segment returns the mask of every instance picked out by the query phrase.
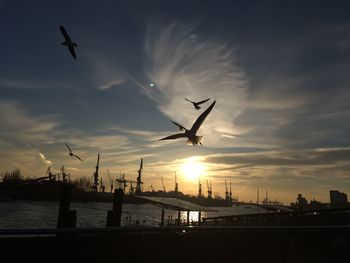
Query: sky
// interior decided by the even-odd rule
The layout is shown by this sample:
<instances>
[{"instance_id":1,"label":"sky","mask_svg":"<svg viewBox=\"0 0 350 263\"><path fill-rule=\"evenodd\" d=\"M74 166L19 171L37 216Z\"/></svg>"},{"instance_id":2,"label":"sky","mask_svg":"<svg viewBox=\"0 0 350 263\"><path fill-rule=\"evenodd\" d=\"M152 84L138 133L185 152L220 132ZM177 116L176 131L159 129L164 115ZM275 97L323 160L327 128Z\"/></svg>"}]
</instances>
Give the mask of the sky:
<instances>
[{"instance_id":1,"label":"sky","mask_svg":"<svg viewBox=\"0 0 350 263\"><path fill-rule=\"evenodd\" d=\"M205 1L134 1L32 1L0 0L0 30L2 37L0 55L0 171L8 171L19 168L24 176L43 177L49 164L56 173L63 165L73 180L83 176L91 178L96 164L97 154L101 152L100 175L107 181L107 168L113 178L118 178L122 172L130 180L136 179L140 158L144 159L143 190L162 189L161 176L168 191L173 189L175 171L179 184L179 190L193 195L198 192L198 175L206 193L206 180L212 181L213 191L224 195L226 181L232 183L233 195L244 201L256 200L258 187L263 198L267 189L270 199L286 203L295 202L298 193L302 193L306 198L329 202L329 190L335 189L350 195L350 73L350 4L345 1ZM186 140L157 141L161 138L179 132L171 120L190 128L196 119L216 99L216 104L197 133L203 137L203 147L186 145ZM65 46L61 45L64 39L59 30L61 24L77 44L77 60L73 59ZM185 98L195 101L211 98L198 112ZM85 162L70 158L65 143Z\"/></svg>"}]
</instances>

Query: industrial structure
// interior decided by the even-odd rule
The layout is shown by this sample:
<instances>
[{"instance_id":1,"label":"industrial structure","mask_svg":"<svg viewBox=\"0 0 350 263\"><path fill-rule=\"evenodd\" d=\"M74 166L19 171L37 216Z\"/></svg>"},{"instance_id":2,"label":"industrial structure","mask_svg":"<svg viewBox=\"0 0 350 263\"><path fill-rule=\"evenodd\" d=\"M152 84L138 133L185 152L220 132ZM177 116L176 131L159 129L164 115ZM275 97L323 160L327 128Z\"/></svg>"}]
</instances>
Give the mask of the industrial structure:
<instances>
[{"instance_id":1,"label":"industrial structure","mask_svg":"<svg viewBox=\"0 0 350 263\"><path fill-rule=\"evenodd\" d=\"M143 158L141 158L141 161L139 170L137 171L138 173L137 179L137 183L136 187L135 194L140 194L142 193L141 184L143 183L142 180L143 163Z\"/></svg>"},{"instance_id":2,"label":"industrial structure","mask_svg":"<svg viewBox=\"0 0 350 263\"><path fill-rule=\"evenodd\" d=\"M202 197L202 185L200 180L200 176L199 175L199 179L198 184L199 182L198 188L199 186L198 191L198 197Z\"/></svg>"},{"instance_id":3,"label":"industrial structure","mask_svg":"<svg viewBox=\"0 0 350 263\"><path fill-rule=\"evenodd\" d=\"M95 169L95 173L94 171L93 177L94 179L92 189L93 192L97 192L98 191L99 177L98 179L99 175L99 167L100 153L98 153L97 163Z\"/></svg>"},{"instance_id":4,"label":"industrial structure","mask_svg":"<svg viewBox=\"0 0 350 263\"><path fill-rule=\"evenodd\" d=\"M175 170L175 189L174 189L176 196L178 193L178 186L176 172Z\"/></svg>"},{"instance_id":5,"label":"industrial structure","mask_svg":"<svg viewBox=\"0 0 350 263\"><path fill-rule=\"evenodd\" d=\"M212 189L211 180L210 183L207 179L207 192L208 196L207 196L210 200L212 197Z\"/></svg>"}]
</instances>

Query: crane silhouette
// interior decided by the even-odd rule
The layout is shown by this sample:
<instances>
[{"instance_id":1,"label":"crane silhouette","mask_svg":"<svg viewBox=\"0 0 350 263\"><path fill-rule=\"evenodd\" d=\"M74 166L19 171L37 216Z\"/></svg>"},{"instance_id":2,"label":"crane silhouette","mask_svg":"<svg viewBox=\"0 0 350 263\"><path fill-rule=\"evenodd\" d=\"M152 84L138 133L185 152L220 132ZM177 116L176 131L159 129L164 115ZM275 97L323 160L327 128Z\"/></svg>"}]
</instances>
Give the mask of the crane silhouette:
<instances>
[{"instance_id":1,"label":"crane silhouette","mask_svg":"<svg viewBox=\"0 0 350 263\"><path fill-rule=\"evenodd\" d=\"M74 154L69 146L65 143L66 147L68 148L70 157L75 157L81 161L82 162L84 162L78 155Z\"/></svg>"},{"instance_id":2,"label":"crane silhouette","mask_svg":"<svg viewBox=\"0 0 350 263\"><path fill-rule=\"evenodd\" d=\"M63 26L61 24L60 26L60 30L65 40L65 41L60 44L67 46L70 52L74 59L76 59L75 49L73 49L77 47L77 45L74 41L73 43L70 37Z\"/></svg>"},{"instance_id":3,"label":"crane silhouette","mask_svg":"<svg viewBox=\"0 0 350 263\"><path fill-rule=\"evenodd\" d=\"M201 107L199 105L204 103L210 100L210 98L208 99L197 102L194 102L186 98L185 99L186 101L190 102L195 106L193 107L197 110L201 109Z\"/></svg>"},{"instance_id":4,"label":"crane silhouette","mask_svg":"<svg viewBox=\"0 0 350 263\"><path fill-rule=\"evenodd\" d=\"M188 137L188 139L187 143L191 143L194 146L198 144L202 145L201 140L202 140L202 136L196 136L197 132L210 112L213 108L216 102L215 100L204 112L200 115L192 126L190 130L187 129L183 126L173 121L171 122L174 124L179 127L180 131L185 130L185 132L172 135L166 137L159 140L169 140Z\"/></svg>"}]
</instances>

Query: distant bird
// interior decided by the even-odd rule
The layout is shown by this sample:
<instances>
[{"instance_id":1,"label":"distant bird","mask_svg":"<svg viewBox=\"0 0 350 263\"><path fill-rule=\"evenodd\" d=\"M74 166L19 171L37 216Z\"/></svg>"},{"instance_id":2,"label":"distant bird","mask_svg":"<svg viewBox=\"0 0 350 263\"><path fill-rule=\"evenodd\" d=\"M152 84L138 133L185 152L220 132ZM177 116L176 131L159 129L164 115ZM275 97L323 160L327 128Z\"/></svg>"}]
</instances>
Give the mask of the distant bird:
<instances>
[{"instance_id":1,"label":"distant bird","mask_svg":"<svg viewBox=\"0 0 350 263\"><path fill-rule=\"evenodd\" d=\"M186 101L191 102L194 106L195 109L198 110L201 108L199 105L204 103L210 100L210 98L199 102L194 102L190 100L189 101L186 97L185 99Z\"/></svg>"},{"instance_id":2,"label":"distant bird","mask_svg":"<svg viewBox=\"0 0 350 263\"><path fill-rule=\"evenodd\" d=\"M61 24L60 26L60 30L62 34L64 37L65 41L60 44L67 46L70 52L74 59L76 59L75 49L73 48L77 47L77 44L73 42L72 42L70 37L63 26Z\"/></svg>"},{"instance_id":3,"label":"distant bird","mask_svg":"<svg viewBox=\"0 0 350 263\"><path fill-rule=\"evenodd\" d=\"M216 101L214 101L197 119L193 125L190 130L187 129L183 126L177 123L172 121L172 123L179 127L180 131L185 130L185 132L176 134L160 139L161 140L169 140L187 137L188 139L187 143L192 143L192 145L196 145L198 144L202 145L201 140L202 140L202 136L197 136L196 134L200 127L203 123L206 118L215 105Z\"/></svg>"},{"instance_id":4,"label":"distant bird","mask_svg":"<svg viewBox=\"0 0 350 263\"><path fill-rule=\"evenodd\" d=\"M66 144L65 144L69 151L70 158L71 157L75 157L81 161L82 162L84 162L80 157L74 154L73 153L70 147Z\"/></svg>"}]
</instances>

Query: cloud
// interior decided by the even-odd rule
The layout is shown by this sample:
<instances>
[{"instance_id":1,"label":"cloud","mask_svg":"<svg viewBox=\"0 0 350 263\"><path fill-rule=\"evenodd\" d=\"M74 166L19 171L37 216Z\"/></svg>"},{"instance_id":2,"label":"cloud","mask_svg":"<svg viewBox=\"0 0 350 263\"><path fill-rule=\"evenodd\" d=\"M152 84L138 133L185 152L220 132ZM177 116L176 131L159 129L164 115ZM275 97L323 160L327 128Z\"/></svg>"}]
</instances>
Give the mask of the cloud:
<instances>
[{"instance_id":1,"label":"cloud","mask_svg":"<svg viewBox=\"0 0 350 263\"><path fill-rule=\"evenodd\" d=\"M278 167L283 166L289 166L293 167L302 166L318 166L316 167L324 166L345 164L349 163L350 155L350 148L344 147L346 148L325 148L302 150L295 150L291 151L285 150L278 150L266 151L255 153L242 153L222 154L210 155L206 157L206 161L218 164L225 164L232 165L239 168L243 167L266 166L274 166Z\"/></svg>"},{"instance_id":2,"label":"cloud","mask_svg":"<svg viewBox=\"0 0 350 263\"><path fill-rule=\"evenodd\" d=\"M148 92L146 95L157 102L159 110L171 119L181 123L186 127L190 128L197 117L199 113L194 111L193 106L183 99L188 98L195 101L210 98L217 100L216 105L199 131L199 135L204 135L204 145L227 147L232 145L232 138L243 131L237 130L233 122L246 106L246 95L248 85L243 70L236 64L235 55L236 50L222 40L206 38L196 34L194 28L185 26L177 23L172 23L167 27L160 29L151 28L147 34L146 43L146 57L145 66L148 78L156 85L147 88ZM204 110L210 102L202 106Z\"/></svg>"},{"instance_id":3,"label":"cloud","mask_svg":"<svg viewBox=\"0 0 350 263\"><path fill-rule=\"evenodd\" d=\"M113 80L108 82L108 83L98 86L97 89L104 90L109 89L113 87L117 86L124 83L126 80L126 78L125 77L121 77L118 79L113 79Z\"/></svg>"},{"instance_id":4,"label":"cloud","mask_svg":"<svg viewBox=\"0 0 350 263\"><path fill-rule=\"evenodd\" d=\"M37 89L61 89L65 88L69 90L82 92L78 84L76 83L70 83L66 81L68 80L63 81L59 79L55 80L49 80L27 79L20 79L16 78L15 80L10 78L4 78L0 77L0 89L20 89L18 90L32 89L30 90Z\"/></svg>"},{"instance_id":5,"label":"cloud","mask_svg":"<svg viewBox=\"0 0 350 263\"><path fill-rule=\"evenodd\" d=\"M106 90L122 84L128 81L129 77L128 78L128 73L123 70L121 66L114 62L109 60L110 58L98 52L90 51L88 56L90 63L92 81L95 83L97 89L102 90Z\"/></svg>"},{"instance_id":6,"label":"cloud","mask_svg":"<svg viewBox=\"0 0 350 263\"><path fill-rule=\"evenodd\" d=\"M349 172L350 164L350 147L341 147L339 148L319 148L303 150L273 150L243 153L211 154L203 156L207 166L207 175L215 180L216 183L221 182L225 179L231 181L235 187L235 191L240 197L240 199L250 199L254 200L254 189L258 186L264 188L273 189L280 201L287 202L295 201L296 193L304 193L309 199L315 198L324 202L329 202L329 198L328 193L330 189L337 189L341 191L347 192L350 186L350 176Z\"/></svg>"},{"instance_id":7,"label":"cloud","mask_svg":"<svg viewBox=\"0 0 350 263\"><path fill-rule=\"evenodd\" d=\"M19 104L15 102L0 101L0 134L2 138L6 138L10 141L15 141L26 144L31 144L37 142L50 142L52 134L58 126L57 117L56 115L45 115L38 117L31 117L27 115L26 110Z\"/></svg>"},{"instance_id":8,"label":"cloud","mask_svg":"<svg viewBox=\"0 0 350 263\"><path fill-rule=\"evenodd\" d=\"M0 88L25 88L27 85L24 83L20 81L16 81L8 79L0 78Z\"/></svg>"},{"instance_id":9,"label":"cloud","mask_svg":"<svg viewBox=\"0 0 350 263\"><path fill-rule=\"evenodd\" d=\"M40 153L39 154L40 158L44 163L48 165L52 165L52 161L48 160L45 156L44 154Z\"/></svg>"},{"instance_id":10,"label":"cloud","mask_svg":"<svg viewBox=\"0 0 350 263\"><path fill-rule=\"evenodd\" d=\"M91 172L89 167L93 167L96 161L97 152L106 153L119 151L117 152L125 158L132 156L134 151L140 150L131 144L129 140L125 135L109 134L98 131L92 131L88 132L80 130L77 128L66 128L56 115L44 115L32 117L28 109L16 102L0 101L0 143L3 151L0 155L1 163L7 164L1 168L9 170L19 168L24 172L24 176L37 176L39 170L44 168L43 164L48 165L54 163L58 166L65 164L72 166L76 165L76 159L72 159L68 157L66 146L64 144L65 141L72 147L73 151L84 159L85 163L79 163L80 174L85 175ZM119 163L118 158L107 158L102 162L107 165L107 161L111 163ZM50 160L46 158L46 154L50 154ZM40 151L45 150L45 155Z\"/></svg>"},{"instance_id":11,"label":"cloud","mask_svg":"<svg viewBox=\"0 0 350 263\"><path fill-rule=\"evenodd\" d=\"M126 134L133 137L134 139L145 140L143 141L153 142L157 141L161 138L167 135L173 131L167 132L156 132L147 130L133 129L127 127L119 126L121 125L116 125L114 126L109 128L109 130L117 131L123 134Z\"/></svg>"}]
</instances>

